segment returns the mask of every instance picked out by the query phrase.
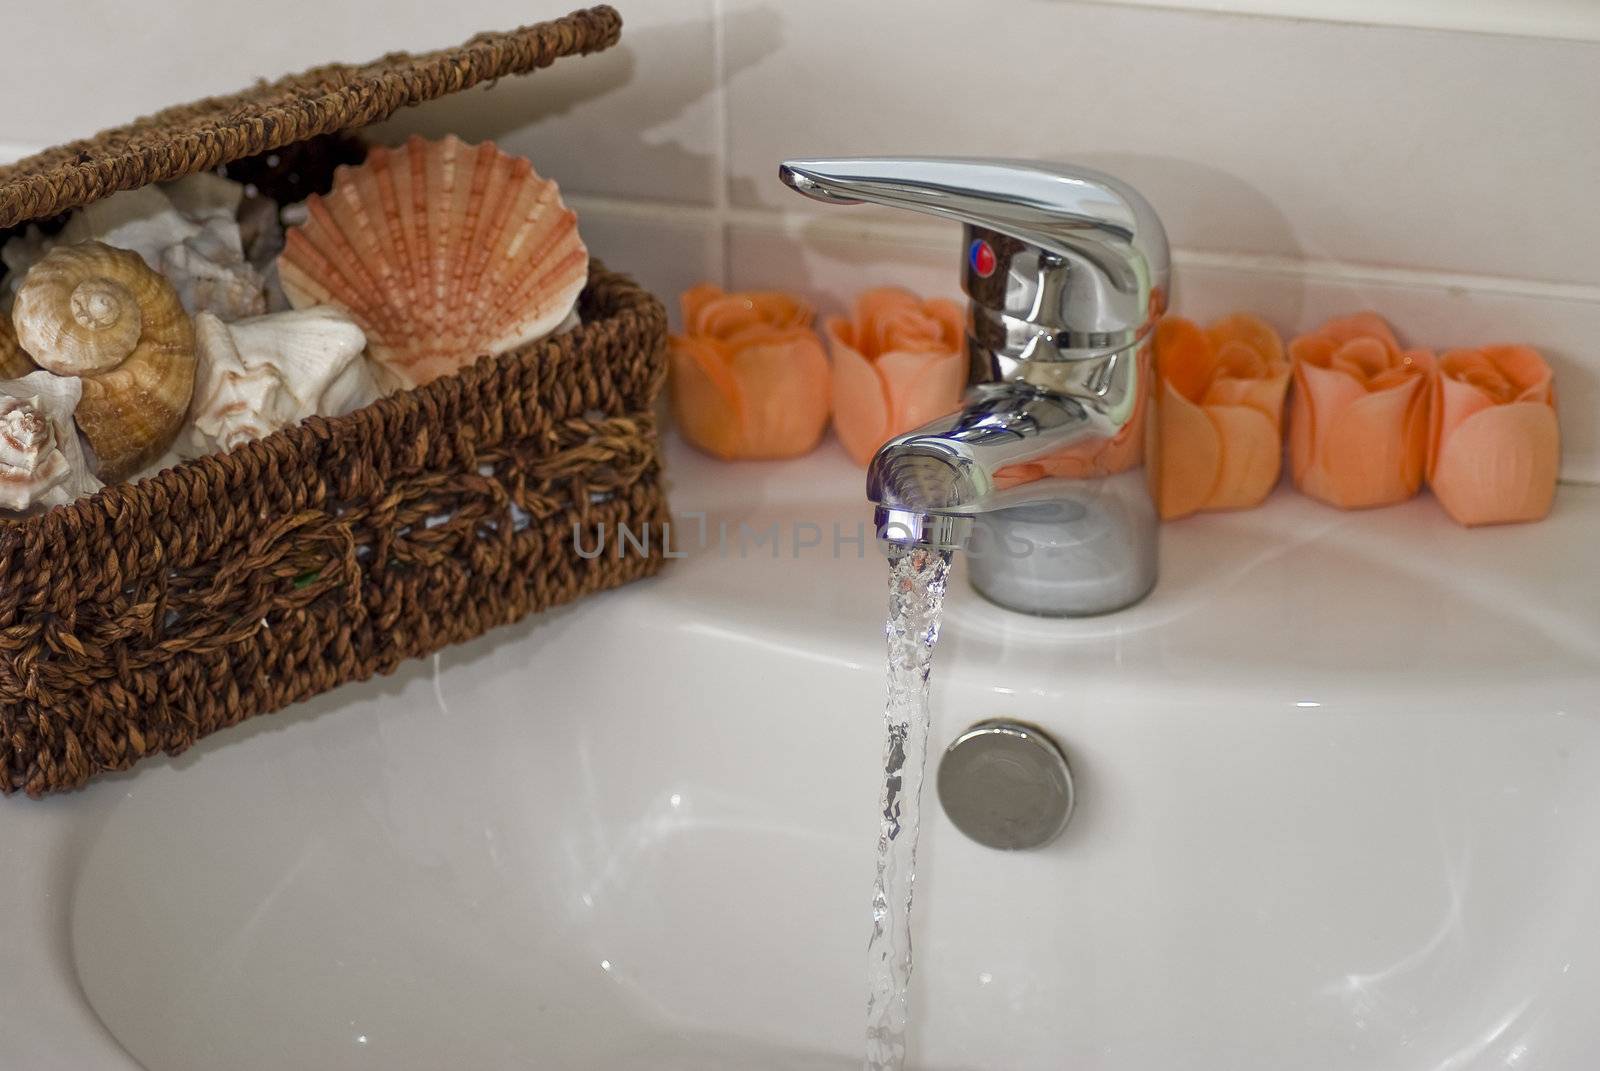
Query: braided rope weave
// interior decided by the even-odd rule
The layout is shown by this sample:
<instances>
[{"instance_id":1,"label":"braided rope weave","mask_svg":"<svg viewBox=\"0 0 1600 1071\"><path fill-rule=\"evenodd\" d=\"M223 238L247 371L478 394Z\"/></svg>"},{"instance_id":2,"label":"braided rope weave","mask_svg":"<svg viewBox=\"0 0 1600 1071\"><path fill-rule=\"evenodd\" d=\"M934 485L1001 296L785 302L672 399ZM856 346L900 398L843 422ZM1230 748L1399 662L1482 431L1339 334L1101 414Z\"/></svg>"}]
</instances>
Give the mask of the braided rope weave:
<instances>
[{"instance_id":1,"label":"braided rope weave","mask_svg":"<svg viewBox=\"0 0 1600 1071\"><path fill-rule=\"evenodd\" d=\"M660 539L644 554L579 554L573 524L583 524L592 551L594 526L659 532L667 517L652 410L664 378L666 319L660 303L629 280L595 263L579 306L583 326L336 418L314 418L220 455L205 457L0 528L0 792L43 796L159 752L176 754L211 732L467 639L536 611L655 572L661 563ZM74 184L43 193L13 170L0 181L0 205L25 220L140 183L106 162L139 158L141 182L174 177L242 155L384 115L406 100L428 98L486 77L545 65L563 51L590 51L617 39L618 19L607 7L514 33L479 37L456 53L391 58L360 68L328 68L260 89L268 104L247 115L247 94L174 110L108 134L105 154L67 147L32 158L34 177L75 171ZM341 86L338 123L311 107L291 125L269 116L297 112L282 86L321 85L323 77ZM160 153L162 116L175 116L173 157ZM228 114L202 131L194 115ZM39 170L38 161L88 158Z\"/></svg>"}]
</instances>

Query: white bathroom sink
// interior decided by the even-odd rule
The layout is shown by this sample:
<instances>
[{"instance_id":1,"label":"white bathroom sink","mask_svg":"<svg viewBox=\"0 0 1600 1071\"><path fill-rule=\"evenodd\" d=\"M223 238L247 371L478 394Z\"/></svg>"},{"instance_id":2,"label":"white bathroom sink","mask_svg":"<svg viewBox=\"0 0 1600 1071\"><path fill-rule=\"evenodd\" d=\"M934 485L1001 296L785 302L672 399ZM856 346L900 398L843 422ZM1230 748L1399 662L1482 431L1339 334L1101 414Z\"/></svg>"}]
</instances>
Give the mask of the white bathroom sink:
<instances>
[{"instance_id":1,"label":"white bathroom sink","mask_svg":"<svg viewBox=\"0 0 1600 1071\"><path fill-rule=\"evenodd\" d=\"M213 736L194 750L57 798L0 802L0 1063L7 1067L172 1071L285 1068L798 1069L859 1067L880 754L885 566L873 548L831 544L868 521L858 473L832 448L794 465L720 466L674 449L674 507L709 512L704 550L691 517L674 542L689 553L656 578L501 631L427 662ZM1427 498L1390 510L1344 515L1282 490L1260 511L1193 518L1163 530L1163 580L1140 607L1098 620L1034 621L988 606L958 582L935 665L933 756L971 722L1002 714L1041 725L1066 748L1076 777L1077 810L1065 835L1042 851L1000 854L963 839L928 794L918 872L912 1064L937 1069L1587 1070L1600 1055L1600 542L1600 488L1563 487L1554 517L1542 525L1466 532ZM763 532L777 521L785 542L738 554L738 522Z\"/></svg>"}]
</instances>

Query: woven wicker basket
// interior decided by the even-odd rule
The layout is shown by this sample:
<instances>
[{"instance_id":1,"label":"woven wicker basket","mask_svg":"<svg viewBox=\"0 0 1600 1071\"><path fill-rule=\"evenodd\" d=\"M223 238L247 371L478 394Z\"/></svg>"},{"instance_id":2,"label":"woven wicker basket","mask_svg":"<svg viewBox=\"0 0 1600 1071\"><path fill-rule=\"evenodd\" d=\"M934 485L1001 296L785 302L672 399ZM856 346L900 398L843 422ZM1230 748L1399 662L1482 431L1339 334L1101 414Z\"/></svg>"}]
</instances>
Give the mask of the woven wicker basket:
<instances>
[{"instance_id":1,"label":"woven wicker basket","mask_svg":"<svg viewBox=\"0 0 1600 1071\"><path fill-rule=\"evenodd\" d=\"M595 265L579 308L585 326L334 419L315 418L224 454L200 459L0 529L0 791L42 796L159 752L177 753L214 731L351 681L366 678L528 614L656 571L662 547L645 554L582 556L575 545L573 524L649 530L667 520L652 411L664 374L665 315L659 303L627 279ZM334 136L382 119L401 107L615 44L621 19L606 6L509 33L480 35L458 48L420 56L391 55L365 66L328 66L231 96L179 107L0 169L0 228L47 218L113 193L237 162L231 174L265 168L248 158L336 158L340 152L305 152L307 145L350 145Z\"/></svg>"}]
</instances>

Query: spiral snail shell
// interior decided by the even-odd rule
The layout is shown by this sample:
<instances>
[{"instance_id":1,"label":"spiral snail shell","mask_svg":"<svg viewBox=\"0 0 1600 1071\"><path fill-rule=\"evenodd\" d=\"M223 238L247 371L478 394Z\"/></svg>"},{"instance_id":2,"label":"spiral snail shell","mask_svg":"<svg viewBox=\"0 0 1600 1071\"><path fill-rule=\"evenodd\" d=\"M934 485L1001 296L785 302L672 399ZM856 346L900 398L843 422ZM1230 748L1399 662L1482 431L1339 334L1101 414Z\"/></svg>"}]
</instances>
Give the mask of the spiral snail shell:
<instances>
[{"instance_id":1,"label":"spiral snail shell","mask_svg":"<svg viewBox=\"0 0 1600 1071\"><path fill-rule=\"evenodd\" d=\"M98 476L108 483L132 476L162 454L178 435L193 392L196 364L194 329L172 285L134 253L93 241L55 247L29 269L17 293L12 317L18 342L39 366L55 374L82 379L82 396L75 413L76 422L98 459Z\"/></svg>"}]
</instances>

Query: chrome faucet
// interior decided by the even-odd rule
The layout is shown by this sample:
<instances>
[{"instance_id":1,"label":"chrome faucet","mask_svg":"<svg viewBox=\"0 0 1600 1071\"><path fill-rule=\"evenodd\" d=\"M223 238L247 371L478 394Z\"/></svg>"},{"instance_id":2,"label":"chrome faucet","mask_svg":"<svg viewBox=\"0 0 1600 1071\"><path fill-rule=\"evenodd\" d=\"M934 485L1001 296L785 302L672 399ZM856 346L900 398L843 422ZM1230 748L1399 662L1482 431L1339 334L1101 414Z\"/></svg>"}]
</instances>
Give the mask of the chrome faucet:
<instances>
[{"instance_id":1,"label":"chrome faucet","mask_svg":"<svg viewBox=\"0 0 1600 1071\"><path fill-rule=\"evenodd\" d=\"M1008 608L1049 616L1101 614L1135 603L1151 590L1157 576L1157 516L1139 466L1151 383L1150 334L1165 305L1170 270L1166 237L1155 211L1138 192L1113 177L1079 168L1037 162L948 158L846 158L788 161L779 168L783 182L813 199L834 204L878 203L940 216L964 224L969 392L960 411L884 443L869 465L867 483L879 531L896 543L968 550L972 583L986 598Z\"/></svg>"}]
</instances>

